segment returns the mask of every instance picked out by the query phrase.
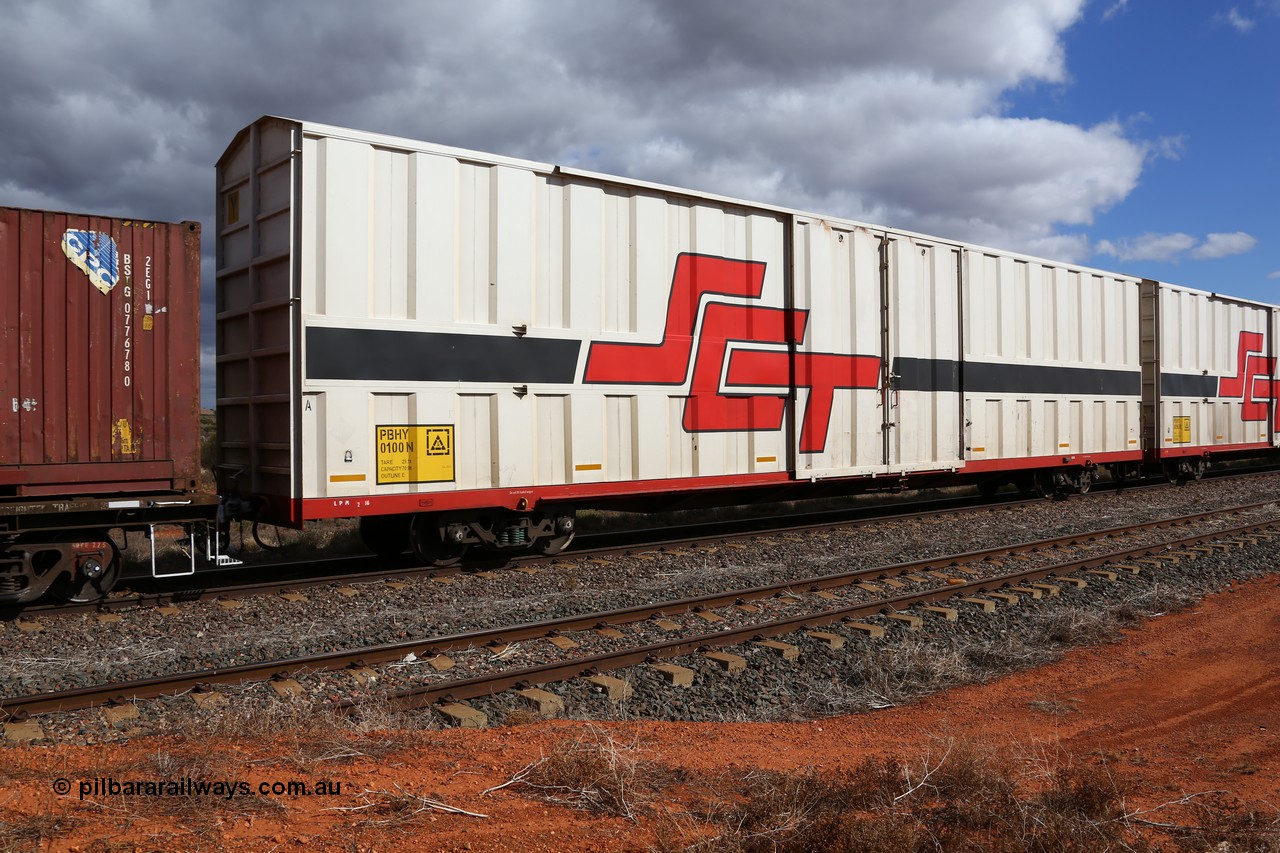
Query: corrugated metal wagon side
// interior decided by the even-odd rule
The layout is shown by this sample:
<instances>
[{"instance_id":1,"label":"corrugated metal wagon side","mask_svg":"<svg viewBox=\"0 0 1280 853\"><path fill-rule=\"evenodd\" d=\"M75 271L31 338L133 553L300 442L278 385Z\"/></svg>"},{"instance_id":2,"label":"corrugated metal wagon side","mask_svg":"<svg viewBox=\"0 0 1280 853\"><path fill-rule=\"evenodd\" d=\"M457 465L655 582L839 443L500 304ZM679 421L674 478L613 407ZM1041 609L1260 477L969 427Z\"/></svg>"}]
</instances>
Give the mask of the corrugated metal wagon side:
<instances>
[{"instance_id":1,"label":"corrugated metal wagon side","mask_svg":"<svg viewBox=\"0 0 1280 853\"><path fill-rule=\"evenodd\" d=\"M1042 491L1087 490L1097 466L1108 466L1117 479L1137 475L1143 457L1140 435L1142 391L1139 332L1140 280L1091 269L974 248L965 253L964 322L965 453L968 471L988 485L1031 476Z\"/></svg>"},{"instance_id":2,"label":"corrugated metal wagon side","mask_svg":"<svg viewBox=\"0 0 1280 853\"><path fill-rule=\"evenodd\" d=\"M376 550L413 550L426 561L451 563L468 547L562 549L572 536L574 507L729 501L728 492L793 497L803 481L808 494L964 480L995 489L1008 482L1052 492L1085 491L1104 465L1119 480L1141 470L1146 318L1139 279L911 233L606 175L282 118L265 117L237 134L218 164L218 388L221 485L255 518L301 526L310 519L359 516L367 543Z\"/></svg>"},{"instance_id":3,"label":"corrugated metal wagon side","mask_svg":"<svg viewBox=\"0 0 1280 853\"><path fill-rule=\"evenodd\" d=\"M789 375L784 364L767 402L728 403L718 392L730 343L759 335L787 359L788 216L782 212L526 162L324 126L265 117L240 133L220 160L218 171L218 403L222 485L256 502L258 516L297 525L315 517L356 516L396 526L411 516L433 515L441 528L414 532L417 538L455 536L492 545L547 539L560 548L573 528L569 504L578 499L791 482ZM474 510L490 510L495 523L478 520Z\"/></svg>"},{"instance_id":4,"label":"corrugated metal wagon side","mask_svg":"<svg viewBox=\"0 0 1280 853\"><path fill-rule=\"evenodd\" d=\"M200 461L199 387L200 226L196 222L168 223L0 207L0 412L0 598L34 598L82 560L63 539L96 548L95 561L105 564L105 583L119 559L104 533L108 528L211 518L215 498L197 491Z\"/></svg>"}]
</instances>

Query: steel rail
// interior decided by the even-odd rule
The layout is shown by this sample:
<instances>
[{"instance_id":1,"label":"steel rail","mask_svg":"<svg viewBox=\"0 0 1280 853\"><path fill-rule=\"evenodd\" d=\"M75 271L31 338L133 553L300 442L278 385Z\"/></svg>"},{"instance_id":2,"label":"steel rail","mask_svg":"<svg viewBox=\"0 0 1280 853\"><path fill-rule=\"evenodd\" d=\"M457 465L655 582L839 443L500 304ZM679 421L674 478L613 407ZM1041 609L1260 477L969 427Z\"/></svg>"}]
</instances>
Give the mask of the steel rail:
<instances>
[{"instance_id":1,"label":"steel rail","mask_svg":"<svg viewBox=\"0 0 1280 853\"><path fill-rule=\"evenodd\" d=\"M1044 502L1040 497L1026 499L1011 495L1009 500L984 499L976 503L959 497L914 504L931 507L924 510L862 517L865 507L852 510L828 510L797 515L754 518L724 523L699 523L682 526L579 536L578 547L554 556L524 554L481 560L461 568L410 566L391 570L365 571L220 586L138 593L88 603L39 605L6 610L0 617L12 619L21 616L60 616L86 613L117 612L218 599L235 599L289 592L337 584L372 585L392 580L432 577L454 577L476 570L557 564L595 557L703 546L785 534L839 529L986 509L1007 508ZM594 541L614 539L636 533L660 533L667 538L626 540L616 544L591 545ZM1221 478L1265 476L1270 472L1251 470L1247 473L1216 473ZM345 558L329 558L330 563L368 562L377 558L362 556ZM1166 487L1166 483L1124 487L1126 492ZM257 566L279 569L306 564L288 563ZM782 523L776 527L759 527L761 523ZM819 521L810 520L825 515L837 516ZM225 573L240 574L246 570L238 568ZM214 573L205 573L204 579L215 580Z\"/></svg>"},{"instance_id":2,"label":"steel rail","mask_svg":"<svg viewBox=\"0 0 1280 853\"><path fill-rule=\"evenodd\" d=\"M464 701L527 686L551 683L690 654L712 648L722 648L893 611L999 589L1036 580L1061 576L1129 559L1145 552L1140 547L1028 570L1004 574L959 585L949 585L793 617L578 658L399 691L386 700L395 710L409 710L446 702ZM1219 539L1259 532L1280 524L1278 520L1242 525L1233 529L1186 537L1168 547L1190 547ZM345 700L336 706L349 712L362 706L359 700Z\"/></svg>"},{"instance_id":3,"label":"steel rail","mask_svg":"<svg viewBox=\"0 0 1280 853\"><path fill-rule=\"evenodd\" d=\"M556 619L304 657L212 669L34 695L0 699L0 716L16 717L81 709L115 701L153 698L187 691L212 683L238 683L399 660L412 653L420 657L460 649L512 643L612 625L631 624L661 615L669 616L760 600L798 589L814 592L874 580L966 565L996 558L1113 538L1154 528L1182 526L1215 517L1234 515L1273 504L1268 502L1138 524L890 565L784 581L768 585ZM1167 542L1151 543L1043 567L867 602L835 612L867 614L897 608L897 603L912 601L917 603L960 595L967 590L1009 585L1018 579L1041 577L1153 554L1280 523L1278 519L1245 524ZM683 649L683 640L659 646ZM531 672L517 680L528 680L538 672ZM812 616L789 620L802 622Z\"/></svg>"},{"instance_id":4,"label":"steel rail","mask_svg":"<svg viewBox=\"0 0 1280 853\"><path fill-rule=\"evenodd\" d=\"M129 593L95 602L37 604L9 610L12 617L125 611L155 606L271 594L334 584L370 585L392 580L426 577L454 577L480 570L518 566L555 564L611 554L629 554L638 549L655 550L816 529L828 526L856 526L975 510L1011 507L1043 502L1041 497L1026 499L1011 494L1004 499L961 497L907 503L911 511L874 514L885 506L864 507L673 526L580 534L570 549L556 555L514 553L509 556L484 554L464 566L440 567L413 565L393 569L363 570L240 584L217 585L219 577L238 577L250 570L243 566L202 572L199 577L207 582L200 587ZM337 565L371 563L379 558L364 555L294 562L256 564L251 570L289 571L329 563ZM147 583L164 582L164 578L138 577L123 579Z\"/></svg>"}]
</instances>

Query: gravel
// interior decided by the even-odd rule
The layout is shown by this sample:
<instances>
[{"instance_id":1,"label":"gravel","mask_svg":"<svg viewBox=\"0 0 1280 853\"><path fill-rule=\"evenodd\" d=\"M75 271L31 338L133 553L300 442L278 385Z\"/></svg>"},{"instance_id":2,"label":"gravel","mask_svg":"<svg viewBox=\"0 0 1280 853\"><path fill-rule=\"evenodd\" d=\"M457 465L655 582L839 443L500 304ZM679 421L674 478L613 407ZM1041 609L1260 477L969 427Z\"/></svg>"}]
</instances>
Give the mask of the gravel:
<instances>
[{"instance_id":1,"label":"gravel","mask_svg":"<svg viewBox=\"0 0 1280 853\"><path fill-rule=\"evenodd\" d=\"M182 605L176 616L145 609L106 623L91 615L43 618L40 632L22 632L14 622L0 625L6 653L0 663L0 695L11 696L449 634L921 559L1266 500L1274 494L1276 479L1258 476L1173 487L887 522L823 533L769 536L741 548L729 546L564 563L534 574L507 571L445 583L422 578L398 590L384 583L309 589L305 603L273 597L247 599L232 609L210 601ZM838 650L803 636L779 638L800 646L802 658L793 662L753 643L728 650L747 659L747 671L731 676L696 656L670 661L697 670L693 688L672 688L649 666L612 673L632 684L633 697L615 704L583 680L544 687L564 698L567 717L684 720L777 720L803 719L899 704L948 685L970 683L1051 660L1071 645L1108 639L1127 621L1176 608L1235 581L1273 571L1280 544L1263 543L1121 579L987 614L966 607L955 624L932 616L914 633L879 616L868 620L888 628L881 641L834 627L849 640ZM271 719L289 727L316 716L313 705L351 697L366 698L432 680L457 678L511 664L529 666L561 655L547 642L512 646L499 660L492 648L450 653L455 667L441 674L422 660L379 667L376 682L362 686L348 673L311 673L301 678L304 695L283 700L265 683L218 689L232 700L222 710L198 711L187 696L141 703L139 717L110 724L97 709L41 719L50 739L87 743L145 732L226 730L240 723L257 732ZM693 614L674 618L697 632L716 631L735 622L784 615L803 604L775 598L761 603L762 615L720 610L726 621L712 625ZM431 710L395 716L376 704L350 725L440 726L443 720ZM496 722L520 722L533 716L519 696L505 694L470 703ZM591 632L573 635L579 655L603 651L612 642ZM627 629L627 643L672 636L651 622Z\"/></svg>"}]
</instances>

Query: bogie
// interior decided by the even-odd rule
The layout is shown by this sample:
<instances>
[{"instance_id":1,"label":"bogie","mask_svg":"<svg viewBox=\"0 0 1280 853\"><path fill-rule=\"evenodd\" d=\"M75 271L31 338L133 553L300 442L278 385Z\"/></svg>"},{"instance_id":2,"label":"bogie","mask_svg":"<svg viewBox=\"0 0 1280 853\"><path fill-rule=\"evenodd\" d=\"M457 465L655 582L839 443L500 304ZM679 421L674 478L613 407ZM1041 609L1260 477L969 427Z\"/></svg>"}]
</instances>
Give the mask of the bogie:
<instances>
[{"instance_id":1,"label":"bogie","mask_svg":"<svg viewBox=\"0 0 1280 853\"><path fill-rule=\"evenodd\" d=\"M0 550L0 590L10 602L18 604L31 603L47 595L65 603L81 603L99 600L109 593L120 575L121 557L118 547L104 530L62 532L41 537L18 538Z\"/></svg>"},{"instance_id":2,"label":"bogie","mask_svg":"<svg viewBox=\"0 0 1280 853\"><path fill-rule=\"evenodd\" d=\"M564 509L524 513L494 508L473 514L459 513L426 513L415 515L408 524L408 543L415 556L429 565L446 566L458 564L472 550L501 554L533 552L549 555L560 553L572 542L576 531L576 520L572 510ZM362 523L362 531L380 528L387 522Z\"/></svg>"},{"instance_id":3,"label":"bogie","mask_svg":"<svg viewBox=\"0 0 1280 853\"><path fill-rule=\"evenodd\" d=\"M1168 479L1175 484L1180 486L1192 481L1201 479L1207 467L1205 459L1201 457L1183 457L1173 460L1168 460L1165 464L1165 472Z\"/></svg>"}]
</instances>

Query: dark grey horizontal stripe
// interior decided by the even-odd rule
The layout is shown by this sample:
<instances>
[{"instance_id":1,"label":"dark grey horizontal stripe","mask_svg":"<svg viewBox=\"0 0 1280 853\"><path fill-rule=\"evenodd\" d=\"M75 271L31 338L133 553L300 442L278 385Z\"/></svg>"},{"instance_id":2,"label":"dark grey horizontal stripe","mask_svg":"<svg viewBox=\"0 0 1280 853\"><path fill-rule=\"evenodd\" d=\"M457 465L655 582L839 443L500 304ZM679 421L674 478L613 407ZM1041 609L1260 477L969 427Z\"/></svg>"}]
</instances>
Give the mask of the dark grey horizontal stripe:
<instances>
[{"instance_id":1,"label":"dark grey horizontal stripe","mask_svg":"<svg viewBox=\"0 0 1280 853\"><path fill-rule=\"evenodd\" d=\"M951 360L899 357L894 360L892 371L896 376L895 386L898 390L936 392L958 392L960 388L959 363Z\"/></svg>"},{"instance_id":2,"label":"dark grey horizontal stripe","mask_svg":"<svg viewBox=\"0 0 1280 853\"><path fill-rule=\"evenodd\" d=\"M573 384L582 341L509 336L319 327L306 328L306 371L309 379L366 381Z\"/></svg>"},{"instance_id":3,"label":"dark grey horizontal stripe","mask_svg":"<svg viewBox=\"0 0 1280 853\"><path fill-rule=\"evenodd\" d=\"M1141 391L1141 375L1139 371L1131 371L1022 364L971 362L907 358L897 358L892 371L898 375L897 386L899 390L914 391L954 392L962 389L968 393L995 393L1091 396L1139 396Z\"/></svg>"},{"instance_id":4,"label":"dark grey horizontal stripe","mask_svg":"<svg viewBox=\"0 0 1280 853\"><path fill-rule=\"evenodd\" d=\"M1013 393L1088 396L1141 396L1141 372L1135 371L1048 366L1044 365L964 362L962 380L966 391L972 393Z\"/></svg>"},{"instance_id":5,"label":"dark grey horizontal stripe","mask_svg":"<svg viewBox=\"0 0 1280 853\"><path fill-rule=\"evenodd\" d=\"M1188 374L1160 373L1160 392L1162 396L1183 397L1217 397L1218 377L1198 374Z\"/></svg>"}]
</instances>

